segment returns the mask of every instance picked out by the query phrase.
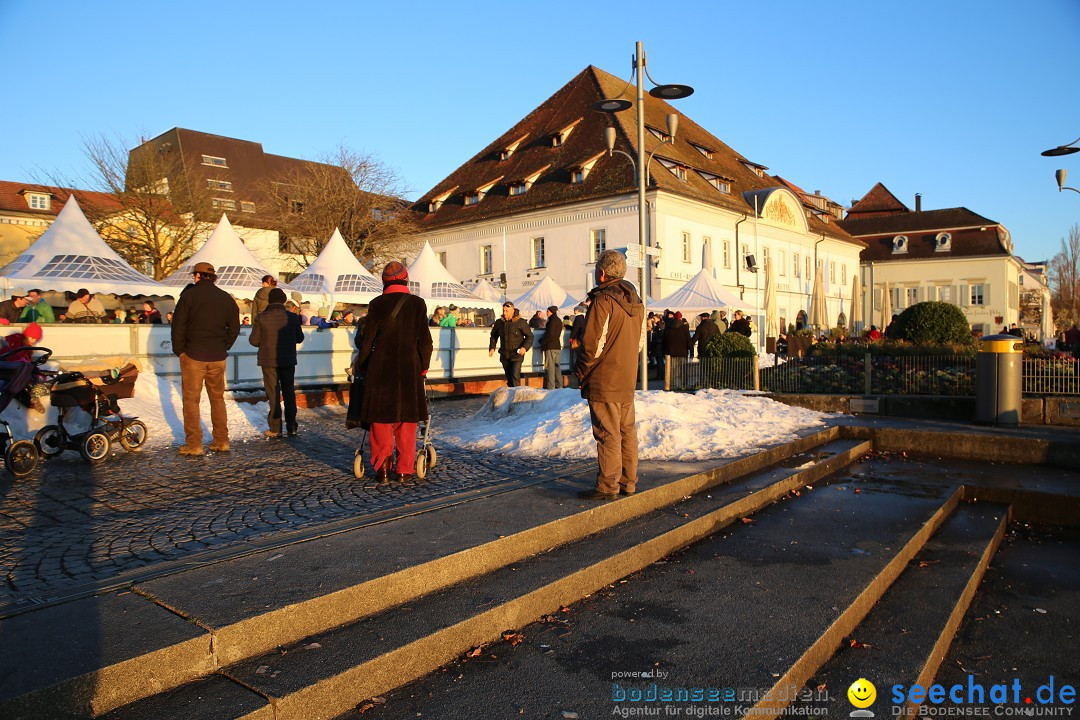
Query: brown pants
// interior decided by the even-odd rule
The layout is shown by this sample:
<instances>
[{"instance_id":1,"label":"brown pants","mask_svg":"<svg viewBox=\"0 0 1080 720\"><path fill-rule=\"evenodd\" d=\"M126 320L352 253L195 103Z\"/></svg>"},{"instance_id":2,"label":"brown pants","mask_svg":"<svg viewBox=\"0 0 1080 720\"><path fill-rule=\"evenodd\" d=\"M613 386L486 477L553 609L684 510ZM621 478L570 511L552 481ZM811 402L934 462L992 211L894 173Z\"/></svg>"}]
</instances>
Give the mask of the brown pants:
<instances>
[{"instance_id":1,"label":"brown pants","mask_svg":"<svg viewBox=\"0 0 1080 720\"><path fill-rule=\"evenodd\" d=\"M200 404L202 389L205 385L211 408L212 435L214 443L229 443L226 405L224 399L226 361L202 362L191 358L183 353L180 357L183 409L183 420L185 436L185 445L190 448L202 448L203 434L201 425Z\"/></svg>"},{"instance_id":2,"label":"brown pants","mask_svg":"<svg viewBox=\"0 0 1080 720\"><path fill-rule=\"evenodd\" d=\"M633 401L618 403L604 403L588 401L593 432L597 445L599 471L597 475L596 490L607 493L615 493L622 489L632 491L636 489L638 460L638 447L635 423L635 406Z\"/></svg>"}]
</instances>

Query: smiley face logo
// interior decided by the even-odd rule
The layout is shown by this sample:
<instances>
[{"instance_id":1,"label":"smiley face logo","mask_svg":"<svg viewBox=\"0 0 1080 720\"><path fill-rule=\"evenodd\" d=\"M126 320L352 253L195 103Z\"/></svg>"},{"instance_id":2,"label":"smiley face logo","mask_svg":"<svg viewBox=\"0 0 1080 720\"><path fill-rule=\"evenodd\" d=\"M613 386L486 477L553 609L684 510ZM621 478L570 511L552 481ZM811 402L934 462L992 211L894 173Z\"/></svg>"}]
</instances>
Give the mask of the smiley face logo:
<instances>
[{"instance_id":1,"label":"smiley face logo","mask_svg":"<svg viewBox=\"0 0 1080 720\"><path fill-rule=\"evenodd\" d=\"M866 708L873 704L876 699L876 689L874 685L864 678L860 678L849 687L847 695L850 702L854 707L862 709Z\"/></svg>"}]
</instances>

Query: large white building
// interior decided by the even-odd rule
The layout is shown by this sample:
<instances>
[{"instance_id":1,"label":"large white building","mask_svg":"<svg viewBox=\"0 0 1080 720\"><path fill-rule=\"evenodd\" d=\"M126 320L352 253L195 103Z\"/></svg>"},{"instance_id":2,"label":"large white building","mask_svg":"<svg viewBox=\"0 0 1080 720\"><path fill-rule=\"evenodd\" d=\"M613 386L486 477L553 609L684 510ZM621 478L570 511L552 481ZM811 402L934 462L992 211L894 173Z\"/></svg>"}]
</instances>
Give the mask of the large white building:
<instances>
[{"instance_id":1,"label":"large white building","mask_svg":"<svg viewBox=\"0 0 1080 720\"><path fill-rule=\"evenodd\" d=\"M628 83L590 65L510 130L501 135L414 203L422 231L419 239L428 241L450 272L463 283L484 278L497 286L504 273L508 298L518 297L547 275L578 299L591 288L593 262L604 248L624 248L639 241L635 171L625 155L605 151L604 128L615 126L617 149L636 157L636 107L613 116L591 110L594 102L618 96ZM816 267L822 271L832 325L848 305L862 245L836 224L842 209L819 195L806 195L738 153L681 113L675 139L667 134L666 115L678 111L662 100L645 96L646 152L655 154L649 168L646 197L649 243L662 251L651 272L648 288L650 303L670 294L710 263L717 279L752 306L763 304L765 275L757 270L772 262L778 289L778 314L790 325L809 305Z\"/></svg>"}]
</instances>

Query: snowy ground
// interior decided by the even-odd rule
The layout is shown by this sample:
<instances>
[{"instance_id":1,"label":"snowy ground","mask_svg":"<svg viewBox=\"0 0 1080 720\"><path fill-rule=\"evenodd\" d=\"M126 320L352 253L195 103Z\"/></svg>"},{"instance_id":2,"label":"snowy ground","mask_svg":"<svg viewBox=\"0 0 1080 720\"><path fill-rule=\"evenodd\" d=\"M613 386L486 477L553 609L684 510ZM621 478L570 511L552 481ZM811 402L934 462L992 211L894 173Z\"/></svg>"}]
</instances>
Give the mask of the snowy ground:
<instances>
[{"instance_id":1,"label":"snowy ground","mask_svg":"<svg viewBox=\"0 0 1080 720\"><path fill-rule=\"evenodd\" d=\"M702 390L692 395L659 391L637 392L635 400L640 459L687 460L742 455L753 449L794 439L799 430L823 426L826 414L786 405L752 393L726 390ZM595 442L592 436L587 404L575 389L545 390L520 387L498 389L473 417L442 428L441 440L466 448L511 454L576 458L596 457Z\"/></svg>"},{"instance_id":2,"label":"snowy ground","mask_svg":"<svg viewBox=\"0 0 1080 720\"><path fill-rule=\"evenodd\" d=\"M723 390L703 390L696 393L636 392L637 426L641 459L687 460L741 455L752 449L791 440L799 430L825 425L826 414L785 405L751 393ZM501 389L493 393L476 413L463 412L476 404L435 404L432 428L440 443L515 455L578 458L596 457L587 405L576 389L549 391L522 387ZM119 400L124 415L142 419L148 426L148 447L174 446L183 443L182 404L178 383L143 372L137 382L135 398ZM232 442L256 439L266 430L267 403L237 402L230 393L225 394ZM44 425L55 422L56 410L49 407L44 415L12 402L0 417L8 421L16 438L31 438ZM336 422L345 413L342 407L300 410L299 421ZM209 403L203 394L202 411L204 433L209 439ZM86 418L78 410L76 415L69 415L69 428L76 429Z\"/></svg>"}]
</instances>

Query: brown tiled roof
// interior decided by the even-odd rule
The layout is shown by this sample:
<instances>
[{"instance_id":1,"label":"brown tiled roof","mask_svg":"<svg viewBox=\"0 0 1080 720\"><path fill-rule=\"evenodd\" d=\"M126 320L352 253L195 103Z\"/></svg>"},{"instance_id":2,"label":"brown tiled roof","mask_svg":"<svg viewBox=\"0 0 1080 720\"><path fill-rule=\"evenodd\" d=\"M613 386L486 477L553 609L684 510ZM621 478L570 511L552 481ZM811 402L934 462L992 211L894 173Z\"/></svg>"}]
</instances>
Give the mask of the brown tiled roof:
<instances>
[{"instance_id":1,"label":"brown tiled roof","mask_svg":"<svg viewBox=\"0 0 1080 720\"><path fill-rule=\"evenodd\" d=\"M0 180L0 212L16 213L50 218L56 218L71 194L75 195L77 201L84 208L91 206L103 209L122 209L113 196L107 193L36 184ZM39 192L52 194L49 210L30 208L26 198L27 192Z\"/></svg>"},{"instance_id":2,"label":"brown tiled roof","mask_svg":"<svg viewBox=\"0 0 1080 720\"><path fill-rule=\"evenodd\" d=\"M422 196L413 206L422 229L435 229L586 200L633 193L636 189L633 167L619 153L609 157L604 146L604 129L610 125L617 130L616 148L636 156L636 107L613 115L592 111L592 104L626 90L622 98L634 101L634 94L625 81L590 65L533 111ZM739 212L753 212L742 193L781 185L771 176L760 177L745 165L745 158L664 101L645 95L645 125L666 132L666 115L675 112L680 116L675 143L662 146L651 165L650 186ZM810 220L811 231L852 242L853 239L834 223L824 223L815 217ZM510 196L509 189L513 183L533 175L548 165L524 195ZM600 154L584 183L571 184L571 171ZM697 170L732 181L731 195L718 191ZM476 205L464 205L464 196L502 177ZM660 163L661 158L689 167L686 183L680 180ZM552 146L552 136L577 121L563 145ZM661 141L646 130L646 153L651 153L661 145ZM428 213L429 201L451 191L436 213ZM500 151L522 140L507 160L500 160ZM695 145L713 152L710 159L695 149Z\"/></svg>"},{"instance_id":3,"label":"brown tiled roof","mask_svg":"<svg viewBox=\"0 0 1080 720\"><path fill-rule=\"evenodd\" d=\"M880 181L860 200L852 205L848 212L848 217L872 217L876 216L911 212L908 208L887 189Z\"/></svg>"},{"instance_id":4,"label":"brown tiled roof","mask_svg":"<svg viewBox=\"0 0 1080 720\"><path fill-rule=\"evenodd\" d=\"M912 260L934 258L1011 255L1007 232L1003 226L963 207L858 218L848 218L838 223L852 235L866 242L867 248L861 252L861 261ZM898 234L908 237L907 253L894 253L893 240ZM937 251L937 236L944 232L951 234L951 250Z\"/></svg>"}]
</instances>

